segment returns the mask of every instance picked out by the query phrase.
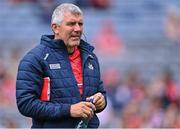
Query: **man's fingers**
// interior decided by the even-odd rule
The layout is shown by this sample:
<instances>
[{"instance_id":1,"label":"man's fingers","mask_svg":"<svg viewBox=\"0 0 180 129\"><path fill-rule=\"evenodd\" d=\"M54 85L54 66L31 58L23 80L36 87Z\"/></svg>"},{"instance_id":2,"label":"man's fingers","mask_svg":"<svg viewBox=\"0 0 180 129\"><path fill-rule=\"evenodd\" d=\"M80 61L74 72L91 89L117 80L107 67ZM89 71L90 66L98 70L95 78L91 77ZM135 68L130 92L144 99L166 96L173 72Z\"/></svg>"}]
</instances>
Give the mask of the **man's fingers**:
<instances>
[{"instance_id":1,"label":"man's fingers","mask_svg":"<svg viewBox=\"0 0 180 129\"><path fill-rule=\"evenodd\" d=\"M105 106L105 102L104 101L100 101L97 105L98 110L99 109L101 109Z\"/></svg>"},{"instance_id":2,"label":"man's fingers","mask_svg":"<svg viewBox=\"0 0 180 129\"><path fill-rule=\"evenodd\" d=\"M88 102L83 102L82 111L84 115L85 113L85 115L81 117L86 118L88 118L86 117L91 118L94 114L94 110L93 109L95 106L94 105Z\"/></svg>"},{"instance_id":3,"label":"man's fingers","mask_svg":"<svg viewBox=\"0 0 180 129\"><path fill-rule=\"evenodd\" d=\"M84 110L83 113L83 118L91 118L93 115L92 109L91 111L89 110Z\"/></svg>"},{"instance_id":4,"label":"man's fingers","mask_svg":"<svg viewBox=\"0 0 180 129\"><path fill-rule=\"evenodd\" d=\"M70 112L71 116L74 117L79 117L86 118L90 117L91 118L94 114L94 110L96 109L94 105L92 103L88 102L81 102L71 105Z\"/></svg>"},{"instance_id":5,"label":"man's fingers","mask_svg":"<svg viewBox=\"0 0 180 129\"><path fill-rule=\"evenodd\" d=\"M103 95L101 94L103 93L96 93L94 96L93 94L94 100L93 104L95 105L96 109L102 109L105 105L105 99Z\"/></svg>"},{"instance_id":6,"label":"man's fingers","mask_svg":"<svg viewBox=\"0 0 180 129\"><path fill-rule=\"evenodd\" d=\"M94 111L96 111L96 109L95 105L90 102L84 102L86 106L90 108Z\"/></svg>"},{"instance_id":7,"label":"man's fingers","mask_svg":"<svg viewBox=\"0 0 180 129\"><path fill-rule=\"evenodd\" d=\"M97 93L94 97L94 103L96 104L100 102L98 101L103 101L104 96L100 93Z\"/></svg>"}]
</instances>

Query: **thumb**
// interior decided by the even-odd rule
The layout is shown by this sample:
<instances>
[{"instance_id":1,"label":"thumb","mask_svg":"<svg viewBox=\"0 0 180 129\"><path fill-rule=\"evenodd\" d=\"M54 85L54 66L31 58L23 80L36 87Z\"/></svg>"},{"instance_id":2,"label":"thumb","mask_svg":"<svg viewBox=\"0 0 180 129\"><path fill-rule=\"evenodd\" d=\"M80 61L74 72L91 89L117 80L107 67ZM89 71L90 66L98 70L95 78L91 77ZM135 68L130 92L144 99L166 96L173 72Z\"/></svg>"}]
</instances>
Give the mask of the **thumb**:
<instances>
[{"instance_id":1,"label":"thumb","mask_svg":"<svg viewBox=\"0 0 180 129\"><path fill-rule=\"evenodd\" d=\"M86 100L88 102L90 102L90 97L87 97Z\"/></svg>"}]
</instances>

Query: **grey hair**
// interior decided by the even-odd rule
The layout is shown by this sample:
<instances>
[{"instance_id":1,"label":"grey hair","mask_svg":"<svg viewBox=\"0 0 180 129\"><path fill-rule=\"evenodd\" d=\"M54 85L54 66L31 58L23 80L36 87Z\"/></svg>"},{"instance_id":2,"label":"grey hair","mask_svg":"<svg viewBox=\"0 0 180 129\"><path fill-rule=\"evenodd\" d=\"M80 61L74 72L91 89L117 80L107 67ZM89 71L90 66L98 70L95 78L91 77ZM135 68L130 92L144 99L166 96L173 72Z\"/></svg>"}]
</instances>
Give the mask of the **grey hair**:
<instances>
[{"instance_id":1,"label":"grey hair","mask_svg":"<svg viewBox=\"0 0 180 129\"><path fill-rule=\"evenodd\" d=\"M73 14L76 14L83 15L82 10L77 6L73 4L69 3L64 3L56 7L52 15L51 24L55 23L56 24L60 25L63 19L64 14L65 12L69 12Z\"/></svg>"}]
</instances>

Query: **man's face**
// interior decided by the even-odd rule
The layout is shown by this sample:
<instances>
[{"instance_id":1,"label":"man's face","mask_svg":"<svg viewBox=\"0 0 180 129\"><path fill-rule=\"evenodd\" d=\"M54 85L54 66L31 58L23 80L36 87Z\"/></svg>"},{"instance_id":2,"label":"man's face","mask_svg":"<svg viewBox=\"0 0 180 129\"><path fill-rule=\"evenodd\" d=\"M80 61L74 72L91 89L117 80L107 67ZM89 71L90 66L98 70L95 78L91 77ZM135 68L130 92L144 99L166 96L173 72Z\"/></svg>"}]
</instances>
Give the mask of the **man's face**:
<instances>
[{"instance_id":1,"label":"man's face","mask_svg":"<svg viewBox=\"0 0 180 129\"><path fill-rule=\"evenodd\" d=\"M73 14L69 12L65 12L64 15L63 19L60 25L57 25L56 29L54 30L55 34L55 38L58 39L62 39L66 45L67 47L72 48L79 45L80 43L81 36L83 31L83 20L82 16L77 14Z\"/></svg>"}]
</instances>

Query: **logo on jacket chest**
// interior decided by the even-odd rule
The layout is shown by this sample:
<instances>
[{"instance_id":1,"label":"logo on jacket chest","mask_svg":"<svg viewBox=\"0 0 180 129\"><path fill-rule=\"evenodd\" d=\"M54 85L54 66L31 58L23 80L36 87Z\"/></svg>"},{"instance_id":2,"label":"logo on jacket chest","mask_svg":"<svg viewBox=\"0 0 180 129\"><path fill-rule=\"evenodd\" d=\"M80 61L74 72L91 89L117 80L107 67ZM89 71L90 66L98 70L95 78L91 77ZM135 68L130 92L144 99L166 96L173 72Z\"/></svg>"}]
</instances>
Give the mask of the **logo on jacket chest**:
<instances>
[{"instance_id":1,"label":"logo on jacket chest","mask_svg":"<svg viewBox=\"0 0 180 129\"><path fill-rule=\"evenodd\" d=\"M60 69L61 67L62 66L58 63L54 64L49 64L50 69Z\"/></svg>"}]
</instances>

